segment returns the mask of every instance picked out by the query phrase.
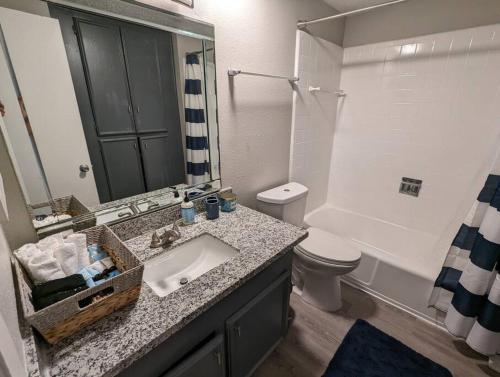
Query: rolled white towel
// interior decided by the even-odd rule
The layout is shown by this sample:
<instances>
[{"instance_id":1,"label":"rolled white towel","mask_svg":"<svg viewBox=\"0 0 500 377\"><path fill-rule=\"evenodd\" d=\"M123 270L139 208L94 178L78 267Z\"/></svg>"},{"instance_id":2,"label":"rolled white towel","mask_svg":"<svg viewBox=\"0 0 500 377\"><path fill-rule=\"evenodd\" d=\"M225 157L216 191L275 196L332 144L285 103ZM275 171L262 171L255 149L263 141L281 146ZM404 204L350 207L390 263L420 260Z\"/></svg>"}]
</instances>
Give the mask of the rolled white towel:
<instances>
[{"instance_id":1,"label":"rolled white towel","mask_svg":"<svg viewBox=\"0 0 500 377\"><path fill-rule=\"evenodd\" d=\"M78 260L79 270L90 265L90 259L89 254L87 248L87 238L85 234L75 234L70 235L66 237L65 242L67 243L71 243L75 245L78 256Z\"/></svg>"},{"instance_id":2,"label":"rolled white towel","mask_svg":"<svg viewBox=\"0 0 500 377\"><path fill-rule=\"evenodd\" d=\"M79 271L79 260L76 246L72 243L63 243L58 245L57 245L53 252L53 256L57 259L61 267L63 272L68 276L76 273Z\"/></svg>"},{"instance_id":3,"label":"rolled white towel","mask_svg":"<svg viewBox=\"0 0 500 377\"><path fill-rule=\"evenodd\" d=\"M53 255L54 250L58 248L59 246L63 244L63 238L61 234L56 234L45 238L41 240L37 243L38 248L43 251L49 253Z\"/></svg>"},{"instance_id":4,"label":"rolled white towel","mask_svg":"<svg viewBox=\"0 0 500 377\"><path fill-rule=\"evenodd\" d=\"M42 253L37 254L30 259L27 270L30 275L34 281L41 283L60 278L64 278L66 275L62 270L61 266L57 260L48 253Z\"/></svg>"},{"instance_id":5,"label":"rolled white towel","mask_svg":"<svg viewBox=\"0 0 500 377\"><path fill-rule=\"evenodd\" d=\"M16 257L25 269L28 270L29 260L30 262L31 258L38 254L42 253L42 252L37 246L37 245L30 243L31 244L26 244L21 247L17 250L14 253Z\"/></svg>"}]
</instances>

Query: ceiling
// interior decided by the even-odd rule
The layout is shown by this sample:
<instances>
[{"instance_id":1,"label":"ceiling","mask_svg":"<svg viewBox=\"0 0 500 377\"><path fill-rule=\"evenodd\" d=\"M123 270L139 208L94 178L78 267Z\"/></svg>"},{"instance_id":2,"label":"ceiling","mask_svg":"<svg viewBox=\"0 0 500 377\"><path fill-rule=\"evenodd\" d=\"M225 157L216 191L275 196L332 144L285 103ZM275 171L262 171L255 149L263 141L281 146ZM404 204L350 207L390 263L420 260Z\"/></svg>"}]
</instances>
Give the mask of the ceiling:
<instances>
[{"instance_id":1,"label":"ceiling","mask_svg":"<svg viewBox=\"0 0 500 377\"><path fill-rule=\"evenodd\" d=\"M387 2L391 0L322 0L336 9L341 12L349 11L366 7L381 4Z\"/></svg>"}]
</instances>

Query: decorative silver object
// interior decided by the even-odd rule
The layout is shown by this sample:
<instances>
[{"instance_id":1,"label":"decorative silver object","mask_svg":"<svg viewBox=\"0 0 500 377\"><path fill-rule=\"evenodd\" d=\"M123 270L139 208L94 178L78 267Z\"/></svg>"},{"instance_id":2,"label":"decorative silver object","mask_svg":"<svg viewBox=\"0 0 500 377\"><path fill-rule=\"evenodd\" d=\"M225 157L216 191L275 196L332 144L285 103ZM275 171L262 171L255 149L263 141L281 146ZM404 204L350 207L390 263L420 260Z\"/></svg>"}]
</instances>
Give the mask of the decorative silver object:
<instances>
[{"instance_id":1,"label":"decorative silver object","mask_svg":"<svg viewBox=\"0 0 500 377\"><path fill-rule=\"evenodd\" d=\"M150 246L152 248L156 248L168 246L177 240L181 238L181 234L176 221L174 221L173 225L171 230L165 230L163 234L159 236L156 230L153 234Z\"/></svg>"}]
</instances>

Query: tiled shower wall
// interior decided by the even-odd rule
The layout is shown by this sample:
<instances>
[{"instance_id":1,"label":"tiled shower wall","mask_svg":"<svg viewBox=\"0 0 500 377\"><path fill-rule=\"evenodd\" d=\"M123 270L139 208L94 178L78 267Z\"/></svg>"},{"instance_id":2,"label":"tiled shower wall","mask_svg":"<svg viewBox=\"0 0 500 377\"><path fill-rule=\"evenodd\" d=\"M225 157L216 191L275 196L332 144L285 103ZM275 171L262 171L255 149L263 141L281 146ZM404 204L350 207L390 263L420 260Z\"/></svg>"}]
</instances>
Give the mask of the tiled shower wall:
<instances>
[{"instance_id":1,"label":"tiled shower wall","mask_svg":"<svg viewBox=\"0 0 500 377\"><path fill-rule=\"evenodd\" d=\"M337 45L311 35L302 31L297 31L297 42L295 74L300 78L294 93L290 172L290 180L301 183L309 188L309 194L307 202L307 210L309 211L319 206L325 202L327 197L331 152L335 125L337 97L335 93L339 88L343 49ZM310 86L320 88L320 91L312 92L308 91Z\"/></svg>"},{"instance_id":2,"label":"tiled shower wall","mask_svg":"<svg viewBox=\"0 0 500 377\"><path fill-rule=\"evenodd\" d=\"M480 169L492 161L493 152L500 144L500 24L384 43L367 45L345 49L341 85L348 95L340 104L333 146L328 194L328 202L338 207L388 222L434 234L442 234L457 215L457 209L468 205L463 201L472 202L476 193L471 193L470 187L485 179ZM419 198L397 193L402 176L424 180Z\"/></svg>"}]
</instances>

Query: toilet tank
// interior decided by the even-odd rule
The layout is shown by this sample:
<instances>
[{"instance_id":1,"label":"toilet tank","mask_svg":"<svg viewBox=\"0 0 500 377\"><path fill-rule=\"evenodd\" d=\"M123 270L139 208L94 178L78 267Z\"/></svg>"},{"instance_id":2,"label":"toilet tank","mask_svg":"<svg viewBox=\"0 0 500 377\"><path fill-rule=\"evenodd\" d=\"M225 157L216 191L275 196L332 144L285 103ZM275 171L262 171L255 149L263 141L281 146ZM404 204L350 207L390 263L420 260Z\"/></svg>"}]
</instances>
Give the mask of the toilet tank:
<instances>
[{"instance_id":1,"label":"toilet tank","mask_svg":"<svg viewBox=\"0 0 500 377\"><path fill-rule=\"evenodd\" d=\"M262 192L257 195L257 208L259 211L294 225L298 226L302 226L305 212L308 188L298 183L290 182L290 183Z\"/></svg>"}]
</instances>

